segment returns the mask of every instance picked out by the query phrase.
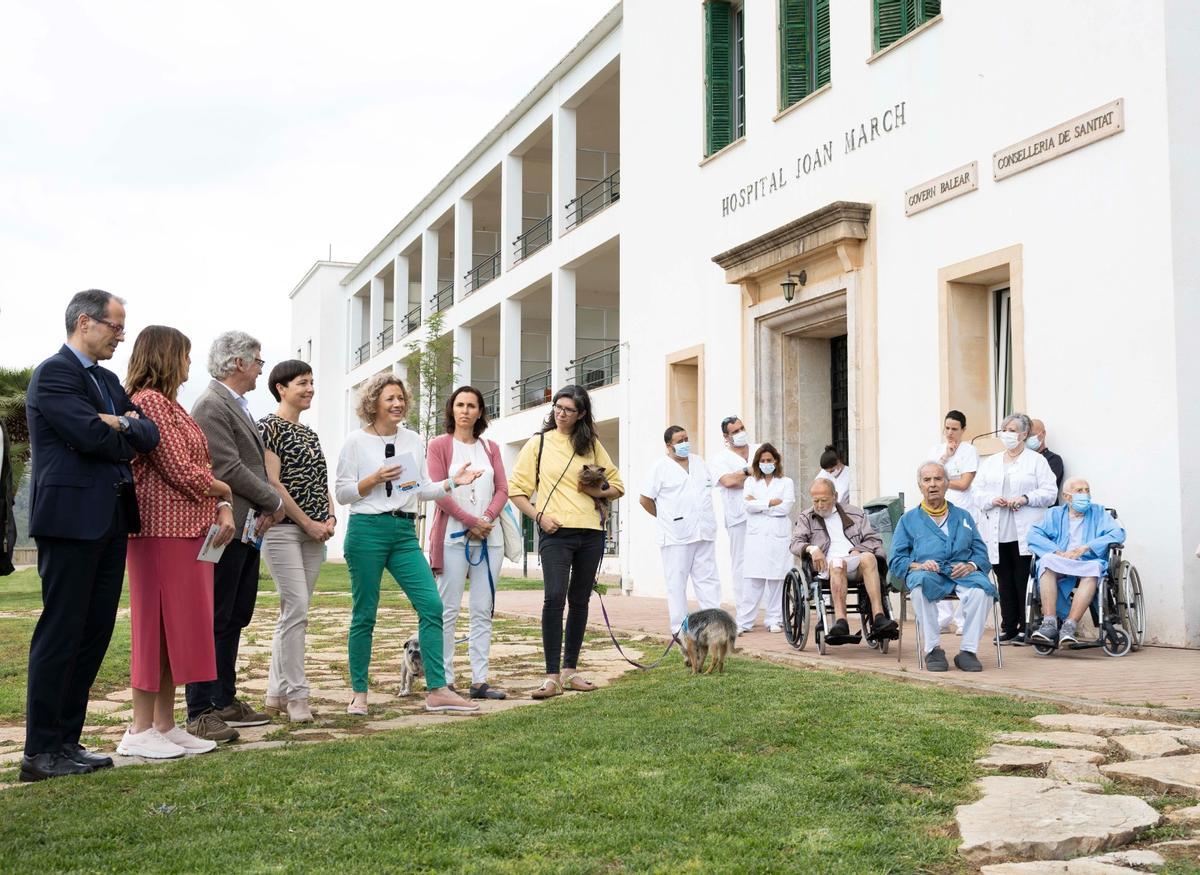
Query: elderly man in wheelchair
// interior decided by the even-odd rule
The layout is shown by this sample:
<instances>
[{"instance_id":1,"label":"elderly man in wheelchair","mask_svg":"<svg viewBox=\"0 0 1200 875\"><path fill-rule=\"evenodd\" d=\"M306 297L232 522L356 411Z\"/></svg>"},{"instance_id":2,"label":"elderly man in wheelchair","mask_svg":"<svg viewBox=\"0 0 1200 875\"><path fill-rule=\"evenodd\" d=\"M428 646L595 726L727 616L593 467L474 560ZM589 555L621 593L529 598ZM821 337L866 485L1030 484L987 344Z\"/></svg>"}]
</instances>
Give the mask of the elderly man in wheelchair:
<instances>
[{"instance_id":1,"label":"elderly man in wheelchair","mask_svg":"<svg viewBox=\"0 0 1200 875\"><path fill-rule=\"evenodd\" d=\"M812 572L819 580L828 580L835 620L825 636L831 644L845 643L851 637L847 615L847 594L849 582L862 583L870 603L872 640L895 638L898 626L885 609L881 587L882 571L886 568L882 540L872 529L864 510L837 502L836 486L830 479L819 478L810 487L812 505L797 517L790 549L802 562L809 562Z\"/></svg>"},{"instance_id":2,"label":"elderly man in wheelchair","mask_svg":"<svg viewBox=\"0 0 1200 875\"><path fill-rule=\"evenodd\" d=\"M918 467L918 485L923 497L920 506L904 514L894 533L889 560L893 576L904 581L913 605L924 652L924 667L930 671L947 671L949 666L940 642L937 602L955 593L961 602L964 617L960 652L953 659L958 670L973 672L983 671L976 653L985 627L989 605L994 603L996 592L987 575L991 568L986 547L970 514L946 501L947 473L941 462L929 461Z\"/></svg>"},{"instance_id":3,"label":"elderly man in wheelchair","mask_svg":"<svg viewBox=\"0 0 1200 875\"><path fill-rule=\"evenodd\" d=\"M1064 484L1062 505L1049 509L1041 521L1031 527L1028 536L1029 549L1037 558L1036 573L1038 577L1040 600L1032 607L1042 613L1041 624L1030 634L1031 644L1052 647L1078 644L1077 625L1097 595L1099 581L1108 573L1110 548L1125 542L1125 530L1105 506L1091 501L1090 483L1082 477L1072 477Z\"/></svg>"}]
</instances>

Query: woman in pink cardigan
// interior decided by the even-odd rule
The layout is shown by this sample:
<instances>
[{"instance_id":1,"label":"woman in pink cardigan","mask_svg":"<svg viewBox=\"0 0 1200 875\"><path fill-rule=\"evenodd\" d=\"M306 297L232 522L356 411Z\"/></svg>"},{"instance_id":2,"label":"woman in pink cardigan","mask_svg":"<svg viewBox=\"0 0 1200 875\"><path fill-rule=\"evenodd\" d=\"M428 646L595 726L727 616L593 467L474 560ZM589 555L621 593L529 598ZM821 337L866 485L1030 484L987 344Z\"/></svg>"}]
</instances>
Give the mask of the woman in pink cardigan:
<instances>
[{"instance_id":1,"label":"woman in pink cardigan","mask_svg":"<svg viewBox=\"0 0 1200 875\"><path fill-rule=\"evenodd\" d=\"M443 607L444 661L447 684L454 690L453 656L456 624L467 577L471 577L469 651L472 674L471 699L505 699L506 693L487 684L495 586L499 582L503 551L503 531L497 521L508 497L508 485L499 446L480 437L488 423L481 391L467 385L454 390L445 407L445 434L430 441L426 454L429 476L434 482L467 465L483 474L468 486L457 486L448 496L437 499L429 543L430 565L436 576Z\"/></svg>"}]
</instances>

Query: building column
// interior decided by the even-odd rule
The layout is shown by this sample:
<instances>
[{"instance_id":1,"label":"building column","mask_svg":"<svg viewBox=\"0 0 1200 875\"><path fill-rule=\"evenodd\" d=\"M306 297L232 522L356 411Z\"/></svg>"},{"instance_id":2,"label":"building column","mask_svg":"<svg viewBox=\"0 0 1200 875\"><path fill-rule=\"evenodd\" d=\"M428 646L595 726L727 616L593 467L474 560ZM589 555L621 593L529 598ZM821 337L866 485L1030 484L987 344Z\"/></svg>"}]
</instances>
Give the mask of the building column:
<instances>
[{"instance_id":1,"label":"building column","mask_svg":"<svg viewBox=\"0 0 1200 875\"><path fill-rule=\"evenodd\" d=\"M523 232L523 156L507 154L502 162L501 197L501 256L502 268L505 272L512 267L516 257L515 241Z\"/></svg>"},{"instance_id":2,"label":"building column","mask_svg":"<svg viewBox=\"0 0 1200 875\"><path fill-rule=\"evenodd\" d=\"M576 276L573 270L557 267L552 274L551 294L551 390L555 391L562 386L574 382L571 362L575 358L576 338Z\"/></svg>"},{"instance_id":3,"label":"building column","mask_svg":"<svg viewBox=\"0 0 1200 875\"><path fill-rule=\"evenodd\" d=\"M422 323L427 322L432 312L433 300L437 292L438 285L439 235L438 231L433 229L425 229L422 233L422 253L421 257L422 287L421 299L422 315Z\"/></svg>"},{"instance_id":4,"label":"building column","mask_svg":"<svg viewBox=\"0 0 1200 875\"><path fill-rule=\"evenodd\" d=\"M379 340L379 335L383 331L385 290L385 283L382 277L376 276L371 279L370 287L369 340L372 352L376 350Z\"/></svg>"},{"instance_id":5,"label":"building column","mask_svg":"<svg viewBox=\"0 0 1200 875\"><path fill-rule=\"evenodd\" d=\"M500 302L500 355L498 365L498 376L500 387L500 408L503 415L509 415L519 409L513 398L513 387L521 376L521 352L522 304L520 300L510 298Z\"/></svg>"},{"instance_id":6,"label":"building column","mask_svg":"<svg viewBox=\"0 0 1200 875\"><path fill-rule=\"evenodd\" d=\"M455 385L472 385L471 361L472 357L472 327L465 325L458 325L453 328L453 355L460 360L454 366L456 374Z\"/></svg>"},{"instance_id":7,"label":"building column","mask_svg":"<svg viewBox=\"0 0 1200 875\"><path fill-rule=\"evenodd\" d=\"M577 154L576 129L576 112L573 108L559 107L554 111L553 128L552 161L552 207L554 237L559 238L565 231L570 217L565 205L575 197L577 172L576 167Z\"/></svg>"},{"instance_id":8,"label":"building column","mask_svg":"<svg viewBox=\"0 0 1200 875\"><path fill-rule=\"evenodd\" d=\"M458 200L455 205L454 216L455 227L454 232L455 240L454 263L454 298L455 302L462 300L466 291L465 275L473 266L473 201L464 198Z\"/></svg>"},{"instance_id":9,"label":"building column","mask_svg":"<svg viewBox=\"0 0 1200 875\"><path fill-rule=\"evenodd\" d=\"M392 318L393 322L393 338L394 342L404 335L405 328L403 320L411 306L409 302L409 282L410 272L408 256L398 255L394 259L393 306Z\"/></svg>"},{"instance_id":10,"label":"building column","mask_svg":"<svg viewBox=\"0 0 1200 875\"><path fill-rule=\"evenodd\" d=\"M363 344L363 315L365 300L359 295L355 294L349 298L349 332L350 346L348 360L348 368L353 369L356 365L354 364L358 348Z\"/></svg>"}]
</instances>

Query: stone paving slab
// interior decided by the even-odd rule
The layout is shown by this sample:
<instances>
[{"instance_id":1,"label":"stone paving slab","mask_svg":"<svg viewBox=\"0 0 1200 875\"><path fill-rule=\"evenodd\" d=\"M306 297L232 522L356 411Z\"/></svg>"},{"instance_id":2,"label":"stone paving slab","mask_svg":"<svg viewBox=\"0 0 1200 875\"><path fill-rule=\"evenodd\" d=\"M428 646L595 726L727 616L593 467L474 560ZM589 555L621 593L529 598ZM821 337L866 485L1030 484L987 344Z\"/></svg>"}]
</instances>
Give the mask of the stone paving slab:
<instances>
[{"instance_id":1,"label":"stone paving slab","mask_svg":"<svg viewBox=\"0 0 1200 875\"><path fill-rule=\"evenodd\" d=\"M1177 824L1192 825L1200 824L1200 805L1194 805L1172 810L1165 815L1168 822Z\"/></svg>"},{"instance_id":2,"label":"stone paving slab","mask_svg":"<svg viewBox=\"0 0 1200 875\"><path fill-rule=\"evenodd\" d=\"M1032 720L1035 724L1049 728L1092 734L1106 737L1134 733L1142 733L1167 730L1178 730L1183 728L1175 724L1143 719L1131 718L1118 715L1092 714L1049 714L1035 716Z\"/></svg>"},{"instance_id":3,"label":"stone paving slab","mask_svg":"<svg viewBox=\"0 0 1200 875\"><path fill-rule=\"evenodd\" d=\"M1106 780L1099 770L1098 765L1090 763L1075 763L1059 761L1052 761L1046 765L1046 778L1073 784L1082 783L1103 784Z\"/></svg>"},{"instance_id":4,"label":"stone paving slab","mask_svg":"<svg viewBox=\"0 0 1200 875\"><path fill-rule=\"evenodd\" d=\"M958 807L955 814L962 840L958 852L967 860L978 865L1031 859L1044 860L1066 859L1116 848L1128 843L1144 830L1159 823L1161 816L1143 800L1130 796L1101 794L1095 785L1064 783L1035 778L994 776L982 778L977 784L983 795L979 801Z\"/></svg>"},{"instance_id":5,"label":"stone paving slab","mask_svg":"<svg viewBox=\"0 0 1200 875\"><path fill-rule=\"evenodd\" d=\"M1103 754L1093 751L1071 748L1053 748L1000 744L994 744L985 756L976 760L977 764L987 768L1009 771L1025 770L1046 766L1051 763L1096 764L1104 762L1105 758Z\"/></svg>"},{"instance_id":6,"label":"stone paving slab","mask_svg":"<svg viewBox=\"0 0 1200 875\"><path fill-rule=\"evenodd\" d=\"M1099 767L1102 773L1111 778L1118 778L1159 792L1191 796L1200 796L1200 753L1165 758L1115 763Z\"/></svg>"},{"instance_id":7,"label":"stone paving slab","mask_svg":"<svg viewBox=\"0 0 1200 875\"><path fill-rule=\"evenodd\" d=\"M1113 745L1131 760L1143 760L1186 754L1191 748L1177 740L1173 733L1162 732L1113 736Z\"/></svg>"},{"instance_id":8,"label":"stone paving slab","mask_svg":"<svg viewBox=\"0 0 1200 875\"><path fill-rule=\"evenodd\" d=\"M1159 853L1143 850L1131 850L1069 860L1035 861L987 865L981 868L982 875L1056 875L1063 872L1069 875L1114 875L1118 873L1140 873L1165 865L1166 861Z\"/></svg>"},{"instance_id":9,"label":"stone paving slab","mask_svg":"<svg viewBox=\"0 0 1200 875\"><path fill-rule=\"evenodd\" d=\"M1109 741L1104 737L1092 734L1064 731L1024 732L1003 732L996 735L996 741L1007 743L1024 743L1039 742L1060 747L1080 748L1098 751L1106 751L1109 746Z\"/></svg>"}]
</instances>

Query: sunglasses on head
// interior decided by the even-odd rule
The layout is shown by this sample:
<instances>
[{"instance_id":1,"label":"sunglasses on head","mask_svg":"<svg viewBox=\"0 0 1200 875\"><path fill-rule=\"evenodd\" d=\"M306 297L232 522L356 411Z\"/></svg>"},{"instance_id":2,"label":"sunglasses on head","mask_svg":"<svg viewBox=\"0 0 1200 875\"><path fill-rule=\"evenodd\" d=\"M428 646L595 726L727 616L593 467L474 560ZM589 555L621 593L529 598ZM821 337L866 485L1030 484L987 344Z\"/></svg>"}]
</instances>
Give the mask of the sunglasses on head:
<instances>
[{"instance_id":1,"label":"sunglasses on head","mask_svg":"<svg viewBox=\"0 0 1200 875\"><path fill-rule=\"evenodd\" d=\"M392 459L395 455L396 449L394 444L385 444L385 459ZM391 497L393 493L393 485L390 480L385 482L385 492L387 497Z\"/></svg>"}]
</instances>

